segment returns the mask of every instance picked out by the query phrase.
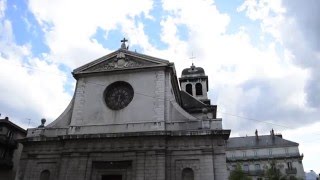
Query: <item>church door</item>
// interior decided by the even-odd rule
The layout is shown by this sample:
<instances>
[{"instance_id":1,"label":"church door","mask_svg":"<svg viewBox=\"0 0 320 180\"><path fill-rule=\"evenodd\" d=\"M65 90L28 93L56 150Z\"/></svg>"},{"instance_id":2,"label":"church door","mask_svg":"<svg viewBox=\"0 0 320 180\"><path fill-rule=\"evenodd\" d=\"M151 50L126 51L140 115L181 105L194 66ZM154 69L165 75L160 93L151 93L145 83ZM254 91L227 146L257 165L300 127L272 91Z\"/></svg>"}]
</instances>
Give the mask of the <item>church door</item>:
<instances>
[{"instance_id":1,"label":"church door","mask_svg":"<svg viewBox=\"0 0 320 180\"><path fill-rule=\"evenodd\" d=\"M102 176L101 180L122 180L122 175L102 175Z\"/></svg>"},{"instance_id":2,"label":"church door","mask_svg":"<svg viewBox=\"0 0 320 180\"><path fill-rule=\"evenodd\" d=\"M194 180L194 173L192 169L190 168L185 168L184 170L183 168L182 175L182 180Z\"/></svg>"}]
</instances>

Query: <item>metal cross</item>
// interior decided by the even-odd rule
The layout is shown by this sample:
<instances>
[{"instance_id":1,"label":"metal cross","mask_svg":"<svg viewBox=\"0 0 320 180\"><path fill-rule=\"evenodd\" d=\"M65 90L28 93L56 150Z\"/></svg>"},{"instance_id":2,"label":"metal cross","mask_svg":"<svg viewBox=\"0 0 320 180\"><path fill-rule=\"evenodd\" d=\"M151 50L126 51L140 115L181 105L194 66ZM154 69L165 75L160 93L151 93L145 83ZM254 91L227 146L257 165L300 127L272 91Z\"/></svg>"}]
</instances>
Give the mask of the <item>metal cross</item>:
<instances>
[{"instance_id":1,"label":"metal cross","mask_svg":"<svg viewBox=\"0 0 320 180\"><path fill-rule=\"evenodd\" d=\"M124 39L120 41L124 43L128 41L127 39L123 38Z\"/></svg>"},{"instance_id":2,"label":"metal cross","mask_svg":"<svg viewBox=\"0 0 320 180\"><path fill-rule=\"evenodd\" d=\"M122 44L121 45L121 49L126 49L127 51L128 47L126 47L126 43L124 43L128 41L128 40L124 38L123 39L122 41L121 39Z\"/></svg>"},{"instance_id":3,"label":"metal cross","mask_svg":"<svg viewBox=\"0 0 320 180\"><path fill-rule=\"evenodd\" d=\"M193 55L193 51L192 53L192 56L190 58L192 61L192 65L193 63L193 59L197 58Z\"/></svg>"}]
</instances>

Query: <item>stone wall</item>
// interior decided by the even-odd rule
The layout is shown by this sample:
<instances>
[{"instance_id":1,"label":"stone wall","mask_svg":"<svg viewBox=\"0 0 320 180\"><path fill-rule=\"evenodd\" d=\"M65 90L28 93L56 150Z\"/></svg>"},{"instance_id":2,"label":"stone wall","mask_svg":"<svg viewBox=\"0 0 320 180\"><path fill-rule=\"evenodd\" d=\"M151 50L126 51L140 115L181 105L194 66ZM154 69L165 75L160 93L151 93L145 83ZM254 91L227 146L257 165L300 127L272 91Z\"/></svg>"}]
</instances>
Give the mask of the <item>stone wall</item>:
<instances>
[{"instance_id":1,"label":"stone wall","mask_svg":"<svg viewBox=\"0 0 320 180\"><path fill-rule=\"evenodd\" d=\"M226 174L224 143L221 136L215 135L207 135L193 134L192 136L180 134L181 135L158 134L148 136L144 135L132 134L128 136L124 134L118 134L117 137L102 137L88 135L80 136L65 136L57 138L42 138L35 141L24 141L25 148L22 155L19 174L16 179L23 180L30 180L39 179L41 172L49 169L51 178L61 180L66 179L71 180L75 179L80 180L99 179L102 175L109 174L120 174L127 180L181 180L182 176L182 172L185 168L189 168L193 171L195 180L219 179L227 179Z\"/></svg>"}]
</instances>

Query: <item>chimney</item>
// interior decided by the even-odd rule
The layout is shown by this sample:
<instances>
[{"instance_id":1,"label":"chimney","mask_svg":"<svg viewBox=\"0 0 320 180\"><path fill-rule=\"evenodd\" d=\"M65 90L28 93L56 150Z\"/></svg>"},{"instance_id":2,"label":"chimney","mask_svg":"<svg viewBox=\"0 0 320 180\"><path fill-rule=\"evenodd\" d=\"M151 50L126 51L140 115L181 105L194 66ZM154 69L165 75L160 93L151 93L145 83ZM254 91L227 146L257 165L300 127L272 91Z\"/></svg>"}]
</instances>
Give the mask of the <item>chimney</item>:
<instances>
[{"instance_id":1,"label":"chimney","mask_svg":"<svg viewBox=\"0 0 320 180\"><path fill-rule=\"evenodd\" d=\"M259 140L258 131L256 128L255 135L255 139L258 143Z\"/></svg>"},{"instance_id":2,"label":"chimney","mask_svg":"<svg viewBox=\"0 0 320 180\"><path fill-rule=\"evenodd\" d=\"M273 138L275 134L274 133L273 127L271 131L270 130L270 134Z\"/></svg>"},{"instance_id":3,"label":"chimney","mask_svg":"<svg viewBox=\"0 0 320 180\"><path fill-rule=\"evenodd\" d=\"M273 144L275 140L275 136L273 128L272 129L270 132L271 137L272 139Z\"/></svg>"}]
</instances>

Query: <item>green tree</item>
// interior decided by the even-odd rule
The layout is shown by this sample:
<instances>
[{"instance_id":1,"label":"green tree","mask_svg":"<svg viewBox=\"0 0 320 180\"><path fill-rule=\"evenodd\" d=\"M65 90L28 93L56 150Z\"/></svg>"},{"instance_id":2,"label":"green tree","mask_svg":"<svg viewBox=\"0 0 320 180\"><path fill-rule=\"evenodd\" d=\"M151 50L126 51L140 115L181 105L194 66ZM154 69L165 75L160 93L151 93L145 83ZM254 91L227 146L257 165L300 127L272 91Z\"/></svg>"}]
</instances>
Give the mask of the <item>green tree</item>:
<instances>
[{"instance_id":1,"label":"green tree","mask_svg":"<svg viewBox=\"0 0 320 180\"><path fill-rule=\"evenodd\" d=\"M248 177L242 170L240 164L237 164L236 168L232 171L231 172L229 178L229 180L252 180L252 178Z\"/></svg>"},{"instance_id":2,"label":"green tree","mask_svg":"<svg viewBox=\"0 0 320 180\"><path fill-rule=\"evenodd\" d=\"M282 174L278 168L276 168L276 164L273 160L270 164L270 167L267 169L266 174L266 178L269 180L285 180L288 178L284 175L282 175Z\"/></svg>"},{"instance_id":3,"label":"green tree","mask_svg":"<svg viewBox=\"0 0 320 180\"><path fill-rule=\"evenodd\" d=\"M300 180L300 179L294 176L290 176L286 179L291 180Z\"/></svg>"}]
</instances>

